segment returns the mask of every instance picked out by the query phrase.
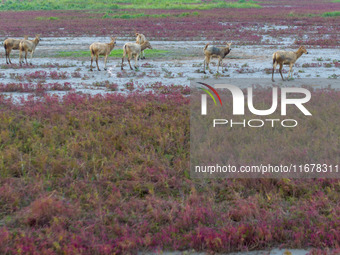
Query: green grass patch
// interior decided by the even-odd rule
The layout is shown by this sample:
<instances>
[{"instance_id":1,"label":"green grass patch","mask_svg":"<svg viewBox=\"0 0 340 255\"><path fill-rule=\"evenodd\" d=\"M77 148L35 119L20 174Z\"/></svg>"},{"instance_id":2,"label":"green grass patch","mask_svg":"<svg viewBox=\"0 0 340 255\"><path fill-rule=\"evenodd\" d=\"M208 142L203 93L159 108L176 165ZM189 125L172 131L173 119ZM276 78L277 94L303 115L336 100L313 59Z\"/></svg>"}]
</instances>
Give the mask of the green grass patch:
<instances>
[{"instance_id":1,"label":"green grass patch","mask_svg":"<svg viewBox=\"0 0 340 255\"><path fill-rule=\"evenodd\" d=\"M340 16L340 11L335 11L333 12L326 12L322 14L322 17L335 17Z\"/></svg>"},{"instance_id":2,"label":"green grass patch","mask_svg":"<svg viewBox=\"0 0 340 255\"><path fill-rule=\"evenodd\" d=\"M172 2L173 1L153 1L149 0L151 1L142 1L139 3L129 4L120 6L121 9L129 8L138 9L187 9L185 10L194 9L205 10L209 9L220 8L261 8L261 6L256 3L252 1L244 2L227 2L219 0L212 1L208 3L204 3L200 2L198 3L182 4L176 1Z\"/></svg>"},{"instance_id":3,"label":"green grass patch","mask_svg":"<svg viewBox=\"0 0 340 255\"><path fill-rule=\"evenodd\" d=\"M122 0L116 1L114 2L106 0L75 0L71 1L67 0L33 0L29 1L16 0L6 1L0 5L0 10L51 10L96 10L133 9L186 9L201 9L226 8L262 8L257 2L250 0L249 1L241 0L237 2L226 2L223 0L213 0L209 2L204 2L201 0L184 0L180 1L164 0Z\"/></svg>"},{"instance_id":4,"label":"green grass patch","mask_svg":"<svg viewBox=\"0 0 340 255\"><path fill-rule=\"evenodd\" d=\"M102 18L105 19L125 19L144 18L157 18L176 17L184 17L193 16L197 16L200 14L197 12L185 12L178 14L152 14L138 13L132 14L129 12L124 12L114 15L109 15L109 13L104 14Z\"/></svg>"},{"instance_id":5,"label":"green grass patch","mask_svg":"<svg viewBox=\"0 0 340 255\"><path fill-rule=\"evenodd\" d=\"M89 59L91 55L89 50L87 51L61 51L56 53L55 57L72 57L76 58L85 57L89 57ZM146 49L145 51L145 55L146 53L148 57L163 57L167 55L169 51L165 50L159 50L155 49L149 50L151 49ZM123 49L116 49L111 52L109 56L112 57L117 57L121 58L123 54Z\"/></svg>"},{"instance_id":6,"label":"green grass patch","mask_svg":"<svg viewBox=\"0 0 340 255\"><path fill-rule=\"evenodd\" d=\"M36 20L58 20L61 18L57 17L37 17Z\"/></svg>"},{"instance_id":7,"label":"green grass patch","mask_svg":"<svg viewBox=\"0 0 340 255\"><path fill-rule=\"evenodd\" d=\"M287 15L290 17L316 17L321 15L318 14L306 13L304 14L291 12Z\"/></svg>"}]
</instances>

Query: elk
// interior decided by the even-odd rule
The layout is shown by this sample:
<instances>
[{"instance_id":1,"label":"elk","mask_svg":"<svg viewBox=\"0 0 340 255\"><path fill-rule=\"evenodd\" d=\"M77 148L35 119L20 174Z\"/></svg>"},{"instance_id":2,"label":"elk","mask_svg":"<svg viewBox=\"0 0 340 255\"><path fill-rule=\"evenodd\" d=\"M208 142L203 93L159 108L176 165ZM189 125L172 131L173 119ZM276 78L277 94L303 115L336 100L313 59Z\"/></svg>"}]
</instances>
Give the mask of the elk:
<instances>
[{"instance_id":1,"label":"elk","mask_svg":"<svg viewBox=\"0 0 340 255\"><path fill-rule=\"evenodd\" d=\"M133 56L135 59L135 64L134 66L136 70L138 69L137 66L138 58L142 51L146 49L147 48L152 49L152 48L151 44L147 41L143 42L145 43L139 44L131 42L126 43L123 48L123 54L122 61L121 70L123 70L123 66L124 60L127 54L127 56L128 62L131 70L134 70L132 69L130 61Z\"/></svg>"},{"instance_id":2,"label":"elk","mask_svg":"<svg viewBox=\"0 0 340 255\"><path fill-rule=\"evenodd\" d=\"M6 64L12 64L10 57L10 54L12 50L19 50L19 46L20 42L22 39L18 39L8 38L4 41L4 45L6 57ZM24 36L24 40L27 40L28 38L28 36Z\"/></svg>"},{"instance_id":3,"label":"elk","mask_svg":"<svg viewBox=\"0 0 340 255\"><path fill-rule=\"evenodd\" d=\"M144 35L139 33L135 33L136 37L136 43L141 45L142 44L146 41L147 41L145 36ZM144 50L142 50L141 55L142 55L141 59L145 59L144 52Z\"/></svg>"},{"instance_id":4,"label":"elk","mask_svg":"<svg viewBox=\"0 0 340 255\"><path fill-rule=\"evenodd\" d=\"M279 71L283 81L285 81L282 74L282 70L283 64L288 65L289 65L290 68L287 78L288 81L290 74L292 78L292 68L295 63L297 60L303 53L308 54L308 53L304 46L300 46L298 50L296 52L292 51L276 51L273 55L273 63L272 76L272 80L274 83L274 79L273 77L277 64L280 64Z\"/></svg>"},{"instance_id":5,"label":"elk","mask_svg":"<svg viewBox=\"0 0 340 255\"><path fill-rule=\"evenodd\" d=\"M38 45L40 40L40 36L38 33L35 38L36 39L30 40L21 40L19 44L19 51L20 49L19 58L19 62L21 67L23 61L22 60L22 53L25 52L25 55L26 65L28 64L27 61L27 53L30 52L31 52L31 61L30 65L32 65L32 58L37 45Z\"/></svg>"},{"instance_id":6,"label":"elk","mask_svg":"<svg viewBox=\"0 0 340 255\"><path fill-rule=\"evenodd\" d=\"M111 35L111 42L109 43L104 43L96 42L91 44L89 48L91 52L91 63L90 70L92 71L93 66L92 65L93 61L93 57L96 56L96 63L98 71L101 71L98 64L98 59L99 55L104 56L104 70L107 70L107 58L115 46L116 44L116 37L112 37Z\"/></svg>"},{"instance_id":7,"label":"elk","mask_svg":"<svg viewBox=\"0 0 340 255\"><path fill-rule=\"evenodd\" d=\"M206 73L206 63L210 73L212 73L209 66L211 56L212 57L218 57L218 61L217 74L219 71L219 67L221 64L222 68L222 72L224 73L222 63L223 65L223 60L225 57L225 56L229 54L231 50L230 47L232 43L228 43L227 42L226 47L221 47L209 46L209 42L204 48L203 52L204 52L205 57L204 62L204 73Z\"/></svg>"}]
</instances>

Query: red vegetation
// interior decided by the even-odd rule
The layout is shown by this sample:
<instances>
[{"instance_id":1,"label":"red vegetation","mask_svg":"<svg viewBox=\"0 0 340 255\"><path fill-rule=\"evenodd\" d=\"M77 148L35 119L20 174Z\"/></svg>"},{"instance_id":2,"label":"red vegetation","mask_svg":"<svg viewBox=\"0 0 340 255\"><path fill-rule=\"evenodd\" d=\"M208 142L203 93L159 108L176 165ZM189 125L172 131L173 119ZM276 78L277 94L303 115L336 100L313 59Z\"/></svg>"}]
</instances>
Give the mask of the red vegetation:
<instances>
[{"instance_id":1,"label":"red vegetation","mask_svg":"<svg viewBox=\"0 0 340 255\"><path fill-rule=\"evenodd\" d=\"M109 30L119 37L134 37L134 29L141 31L151 40L202 40L233 41L239 44L273 44L270 40L266 42L267 36L279 40L283 38L291 38L291 44L319 45L325 47L336 46L340 43L337 37L339 23L338 18L322 17L321 13L333 11L339 8L339 4L335 3L315 1L303 1L295 2L287 1L273 2L269 1L261 2L262 9L228 9L198 10L199 15L195 16L182 17L122 19L102 19L104 12L80 11L37 11L15 12L0 12L1 25L0 30L3 36L21 36L25 34L33 35L39 32L43 37L66 36L108 36ZM141 10L146 14L160 14L165 13L178 14L189 10ZM59 17L59 20L48 21L36 19L38 17L52 17ZM270 26L267 30L264 25Z\"/></svg>"},{"instance_id":2,"label":"red vegetation","mask_svg":"<svg viewBox=\"0 0 340 255\"><path fill-rule=\"evenodd\" d=\"M0 235L0 253L53 254L59 253L74 254L134 254L142 250L188 250L224 252L259 249L274 247L318 247L339 248L340 233L339 212L339 181L323 179L289 180L258 179L216 180L193 180L188 176L189 160L189 98L182 96L174 86L175 92L166 94L132 93L126 96L110 94L93 96L71 93L62 98L46 95L38 99L30 98L21 100L20 105L0 96L0 151L3 156L0 160L1 178L0 187L1 222ZM329 92L331 97L338 97L339 92Z\"/></svg>"}]
</instances>

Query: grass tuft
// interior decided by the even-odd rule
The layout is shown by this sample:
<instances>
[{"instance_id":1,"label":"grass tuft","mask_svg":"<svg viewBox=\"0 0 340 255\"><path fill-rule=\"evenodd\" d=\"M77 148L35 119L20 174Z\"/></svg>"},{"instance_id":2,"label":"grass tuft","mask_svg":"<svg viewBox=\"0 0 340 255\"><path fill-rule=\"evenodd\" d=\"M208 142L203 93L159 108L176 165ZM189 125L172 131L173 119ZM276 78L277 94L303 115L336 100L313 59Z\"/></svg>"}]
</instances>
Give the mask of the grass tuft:
<instances>
[{"instance_id":1,"label":"grass tuft","mask_svg":"<svg viewBox=\"0 0 340 255\"><path fill-rule=\"evenodd\" d=\"M49 20L50 21L57 20L61 19L58 17L54 17L50 16L52 17L37 17L36 20Z\"/></svg>"},{"instance_id":2,"label":"grass tuft","mask_svg":"<svg viewBox=\"0 0 340 255\"><path fill-rule=\"evenodd\" d=\"M340 16L340 11L334 11L332 12L326 12L321 15L324 17L335 17Z\"/></svg>"}]
</instances>

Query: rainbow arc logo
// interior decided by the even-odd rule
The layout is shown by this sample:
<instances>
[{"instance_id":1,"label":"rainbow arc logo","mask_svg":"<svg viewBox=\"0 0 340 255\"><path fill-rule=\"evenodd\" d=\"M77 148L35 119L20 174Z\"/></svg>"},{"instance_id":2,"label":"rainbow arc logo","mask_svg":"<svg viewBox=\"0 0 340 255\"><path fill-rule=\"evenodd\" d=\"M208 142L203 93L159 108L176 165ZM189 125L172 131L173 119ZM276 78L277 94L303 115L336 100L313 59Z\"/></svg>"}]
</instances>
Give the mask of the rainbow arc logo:
<instances>
[{"instance_id":1,"label":"rainbow arc logo","mask_svg":"<svg viewBox=\"0 0 340 255\"><path fill-rule=\"evenodd\" d=\"M201 115L207 115L207 98L207 94L212 98L216 106L217 103L212 93L207 89L210 89L217 97L222 107L222 102L220 96L215 89L227 89L231 92L233 100L233 115L245 115L245 96L241 88L230 84L217 84L213 87L205 83L201 82L197 82L197 83L206 87L207 88L198 88L207 93L201 95ZM301 110L303 114L311 116L312 114L307 110L303 104L308 102L311 98L311 92L304 88L288 87L279 89L281 90L281 115L284 116L287 114L287 105L294 105ZM272 91L272 105L269 109L263 110L259 110L254 107L253 100L253 88L248 86L247 91L247 98L248 108L250 112L256 115L263 116L270 115L274 113L278 106L278 88L273 86ZM306 97L298 98L288 98L287 95L292 93L302 94Z\"/></svg>"},{"instance_id":2,"label":"rainbow arc logo","mask_svg":"<svg viewBox=\"0 0 340 255\"><path fill-rule=\"evenodd\" d=\"M218 98L221 105L222 107L222 102L220 97L216 90L211 86L205 83L200 82L196 82L198 83L204 86L205 86L211 90L217 97ZM198 88L206 92L213 100L215 104L216 106L217 104L217 103L214 97L210 91L204 88Z\"/></svg>"}]
</instances>

